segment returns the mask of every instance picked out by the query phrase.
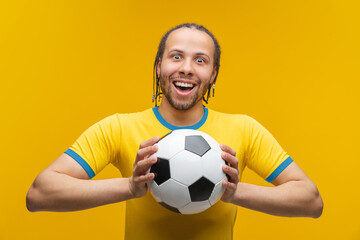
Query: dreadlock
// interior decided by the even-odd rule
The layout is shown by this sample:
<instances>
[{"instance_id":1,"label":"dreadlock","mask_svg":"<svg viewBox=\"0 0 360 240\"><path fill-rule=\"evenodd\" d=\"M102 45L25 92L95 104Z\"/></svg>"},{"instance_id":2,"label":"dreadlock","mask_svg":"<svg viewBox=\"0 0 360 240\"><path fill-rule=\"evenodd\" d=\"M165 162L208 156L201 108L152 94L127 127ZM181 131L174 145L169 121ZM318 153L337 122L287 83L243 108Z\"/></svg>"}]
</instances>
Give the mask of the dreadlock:
<instances>
[{"instance_id":1,"label":"dreadlock","mask_svg":"<svg viewBox=\"0 0 360 240\"><path fill-rule=\"evenodd\" d=\"M162 92L160 86L160 77L157 73L157 68L158 64L164 53L166 42L169 35L174 31L181 28L192 28L207 33L212 39L214 43L215 48L214 55L214 66L217 71L213 83L209 86L206 97L207 98L203 97L203 101L207 104L210 96L211 89L215 83L217 78L220 66L220 57L221 53L220 46L217 40L211 32L203 26L193 23L183 23L185 24L178 25L168 31L163 36L160 42L155 60L154 64L153 73L153 96L152 101L155 102L156 107L158 103L162 96ZM213 98L214 96L214 87L213 89Z\"/></svg>"}]
</instances>

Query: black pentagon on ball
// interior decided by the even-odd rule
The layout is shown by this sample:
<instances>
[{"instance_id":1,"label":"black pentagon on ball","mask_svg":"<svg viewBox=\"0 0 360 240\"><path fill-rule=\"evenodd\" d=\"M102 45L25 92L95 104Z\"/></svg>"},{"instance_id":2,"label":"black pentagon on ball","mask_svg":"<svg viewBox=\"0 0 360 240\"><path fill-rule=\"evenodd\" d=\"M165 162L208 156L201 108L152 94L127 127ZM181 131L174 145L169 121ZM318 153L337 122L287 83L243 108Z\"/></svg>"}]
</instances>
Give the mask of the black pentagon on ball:
<instances>
[{"instance_id":1,"label":"black pentagon on ball","mask_svg":"<svg viewBox=\"0 0 360 240\"><path fill-rule=\"evenodd\" d=\"M172 212L180 213L180 211L176 208L169 205L163 202L158 203L161 204L161 205L169 210L174 211Z\"/></svg>"},{"instance_id":2,"label":"black pentagon on ball","mask_svg":"<svg viewBox=\"0 0 360 240\"><path fill-rule=\"evenodd\" d=\"M203 156L206 152L210 150L211 148L205 139L200 135L193 135L189 136L186 136L185 139L185 150L189 151L200 156Z\"/></svg>"},{"instance_id":3,"label":"black pentagon on ball","mask_svg":"<svg viewBox=\"0 0 360 240\"><path fill-rule=\"evenodd\" d=\"M215 184L206 178L204 177L202 177L194 183L189 186L188 188L190 193L190 197L192 202L200 201L204 201L209 199L212 192L214 188Z\"/></svg>"},{"instance_id":4,"label":"black pentagon on ball","mask_svg":"<svg viewBox=\"0 0 360 240\"><path fill-rule=\"evenodd\" d=\"M158 162L151 166L150 171L151 173L155 173L155 177L154 180L159 186L170 178L170 173L169 160L161 158L158 158Z\"/></svg>"}]
</instances>

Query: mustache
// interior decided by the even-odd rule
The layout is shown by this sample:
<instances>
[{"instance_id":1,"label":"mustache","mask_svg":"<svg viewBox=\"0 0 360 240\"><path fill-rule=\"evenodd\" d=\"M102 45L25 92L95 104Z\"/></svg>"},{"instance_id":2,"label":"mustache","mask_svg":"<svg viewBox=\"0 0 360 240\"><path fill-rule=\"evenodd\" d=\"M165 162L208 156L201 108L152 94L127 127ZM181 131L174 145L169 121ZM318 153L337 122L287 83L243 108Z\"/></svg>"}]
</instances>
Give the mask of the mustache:
<instances>
[{"instance_id":1,"label":"mustache","mask_svg":"<svg viewBox=\"0 0 360 240\"><path fill-rule=\"evenodd\" d=\"M199 80L195 79L190 76L180 75L176 75L178 76L170 76L169 79L170 80L182 79L194 81L198 83L199 83Z\"/></svg>"}]
</instances>

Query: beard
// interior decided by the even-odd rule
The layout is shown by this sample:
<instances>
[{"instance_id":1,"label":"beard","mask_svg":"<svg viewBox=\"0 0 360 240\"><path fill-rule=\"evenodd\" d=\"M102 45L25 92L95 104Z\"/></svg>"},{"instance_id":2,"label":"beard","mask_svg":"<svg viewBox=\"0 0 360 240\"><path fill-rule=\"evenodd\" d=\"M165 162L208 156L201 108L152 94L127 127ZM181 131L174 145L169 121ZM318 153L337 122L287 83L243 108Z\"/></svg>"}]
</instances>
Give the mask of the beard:
<instances>
[{"instance_id":1,"label":"beard","mask_svg":"<svg viewBox=\"0 0 360 240\"><path fill-rule=\"evenodd\" d=\"M171 85L171 81L172 77L166 76L165 76L160 73L160 86L163 94L166 98L172 107L176 109L177 110L188 110L195 106L199 101L202 101L202 99L206 93L209 88L210 84L210 78L201 88L201 82L197 80L195 80L197 83L198 89L190 96L186 97L186 99L176 99L176 93L174 93ZM194 80L192 78L182 76L181 78L185 79Z\"/></svg>"}]
</instances>

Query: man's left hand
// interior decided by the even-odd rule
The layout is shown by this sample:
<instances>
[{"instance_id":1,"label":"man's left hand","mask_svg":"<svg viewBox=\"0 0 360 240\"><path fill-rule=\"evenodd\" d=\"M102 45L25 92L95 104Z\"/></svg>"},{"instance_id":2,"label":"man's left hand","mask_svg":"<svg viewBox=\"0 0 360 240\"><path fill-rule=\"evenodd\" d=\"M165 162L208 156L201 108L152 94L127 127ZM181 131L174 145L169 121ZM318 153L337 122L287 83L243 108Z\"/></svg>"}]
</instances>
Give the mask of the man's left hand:
<instances>
[{"instance_id":1,"label":"man's left hand","mask_svg":"<svg viewBox=\"0 0 360 240\"><path fill-rule=\"evenodd\" d=\"M221 200L225 202L232 202L234 198L238 183L239 183L239 175L238 160L236 157L236 151L231 148L223 144L220 144L220 148L221 148L223 152L221 155L224 161L225 161L229 164L227 165L223 165L222 169L223 169L224 173L228 175L228 179L223 181L222 185L225 189L225 191L223 195L222 196Z\"/></svg>"}]
</instances>

